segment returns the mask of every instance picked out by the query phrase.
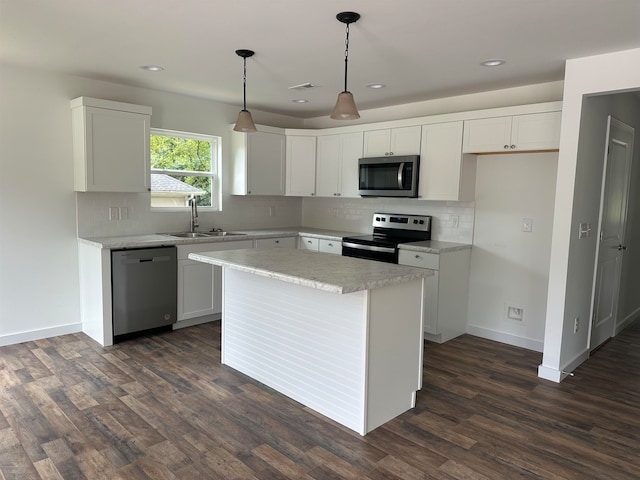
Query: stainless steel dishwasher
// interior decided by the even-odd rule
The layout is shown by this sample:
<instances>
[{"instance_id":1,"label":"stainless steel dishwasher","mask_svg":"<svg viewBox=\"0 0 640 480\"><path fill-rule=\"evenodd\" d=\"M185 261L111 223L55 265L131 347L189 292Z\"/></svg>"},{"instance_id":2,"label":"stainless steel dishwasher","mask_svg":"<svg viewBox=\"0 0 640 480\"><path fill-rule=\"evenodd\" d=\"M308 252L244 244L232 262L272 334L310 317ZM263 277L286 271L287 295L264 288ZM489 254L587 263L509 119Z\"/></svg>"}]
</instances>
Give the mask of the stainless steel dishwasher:
<instances>
[{"instance_id":1,"label":"stainless steel dishwasher","mask_svg":"<svg viewBox=\"0 0 640 480\"><path fill-rule=\"evenodd\" d=\"M125 339L129 334L169 326L175 322L177 317L177 262L176 247L165 247L138 249L114 250L111 255L112 273L112 309L114 342Z\"/></svg>"}]
</instances>

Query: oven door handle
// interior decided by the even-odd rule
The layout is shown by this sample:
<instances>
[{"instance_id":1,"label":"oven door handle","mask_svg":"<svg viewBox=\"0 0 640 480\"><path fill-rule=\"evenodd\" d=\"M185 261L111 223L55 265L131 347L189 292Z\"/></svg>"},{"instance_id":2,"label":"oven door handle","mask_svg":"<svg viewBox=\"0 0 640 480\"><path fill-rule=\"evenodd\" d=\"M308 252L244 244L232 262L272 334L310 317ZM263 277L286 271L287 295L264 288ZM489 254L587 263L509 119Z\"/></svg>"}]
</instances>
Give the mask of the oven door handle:
<instances>
[{"instance_id":1,"label":"oven door handle","mask_svg":"<svg viewBox=\"0 0 640 480\"><path fill-rule=\"evenodd\" d=\"M404 179L404 170L405 162L401 162L399 165L397 177L398 186L398 190L402 190L403 189Z\"/></svg>"},{"instance_id":2,"label":"oven door handle","mask_svg":"<svg viewBox=\"0 0 640 480\"><path fill-rule=\"evenodd\" d=\"M365 245L349 242L344 242L343 240L342 246L345 247L376 252L395 253L395 248L390 247L374 246Z\"/></svg>"}]
</instances>

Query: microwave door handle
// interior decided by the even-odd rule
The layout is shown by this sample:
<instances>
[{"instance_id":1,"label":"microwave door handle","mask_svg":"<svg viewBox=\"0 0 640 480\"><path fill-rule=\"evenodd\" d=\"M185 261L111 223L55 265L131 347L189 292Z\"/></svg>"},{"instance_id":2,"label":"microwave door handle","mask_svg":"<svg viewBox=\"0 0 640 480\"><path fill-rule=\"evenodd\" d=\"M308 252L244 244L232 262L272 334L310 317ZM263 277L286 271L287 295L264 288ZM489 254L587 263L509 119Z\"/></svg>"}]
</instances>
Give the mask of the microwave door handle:
<instances>
[{"instance_id":1,"label":"microwave door handle","mask_svg":"<svg viewBox=\"0 0 640 480\"><path fill-rule=\"evenodd\" d=\"M398 189L401 190L403 189L404 179L404 170L405 162L401 162L399 165L397 177L398 185Z\"/></svg>"}]
</instances>

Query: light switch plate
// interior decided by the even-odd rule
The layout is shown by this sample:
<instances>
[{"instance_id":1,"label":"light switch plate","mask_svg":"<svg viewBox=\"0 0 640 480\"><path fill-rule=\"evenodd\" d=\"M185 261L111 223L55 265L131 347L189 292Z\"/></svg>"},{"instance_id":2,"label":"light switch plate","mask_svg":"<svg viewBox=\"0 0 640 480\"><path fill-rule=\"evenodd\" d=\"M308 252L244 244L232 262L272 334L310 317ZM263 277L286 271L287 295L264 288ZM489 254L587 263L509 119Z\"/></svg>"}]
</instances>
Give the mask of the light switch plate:
<instances>
[{"instance_id":1,"label":"light switch plate","mask_svg":"<svg viewBox=\"0 0 640 480\"><path fill-rule=\"evenodd\" d=\"M531 218L523 218L522 223L522 231L525 232L532 232L533 224L533 219Z\"/></svg>"}]
</instances>

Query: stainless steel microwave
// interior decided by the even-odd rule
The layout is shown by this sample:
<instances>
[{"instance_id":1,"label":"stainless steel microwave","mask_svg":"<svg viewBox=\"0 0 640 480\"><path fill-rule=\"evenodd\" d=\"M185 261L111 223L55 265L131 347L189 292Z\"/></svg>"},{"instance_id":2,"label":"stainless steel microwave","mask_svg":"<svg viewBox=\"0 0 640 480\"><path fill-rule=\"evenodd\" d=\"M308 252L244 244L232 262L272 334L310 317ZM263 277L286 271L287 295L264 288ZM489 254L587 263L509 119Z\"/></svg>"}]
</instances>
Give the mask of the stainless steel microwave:
<instances>
[{"instance_id":1,"label":"stainless steel microwave","mask_svg":"<svg viewBox=\"0 0 640 480\"><path fill-rule=\"evenodd\" d=\"M406 155L404 156L394 156L382 157L360 158L358 163L359 173L359 185L358 194L362 196L393 197L418 197L418 191L419 155Z\"/></svg>"}]
</instances>

